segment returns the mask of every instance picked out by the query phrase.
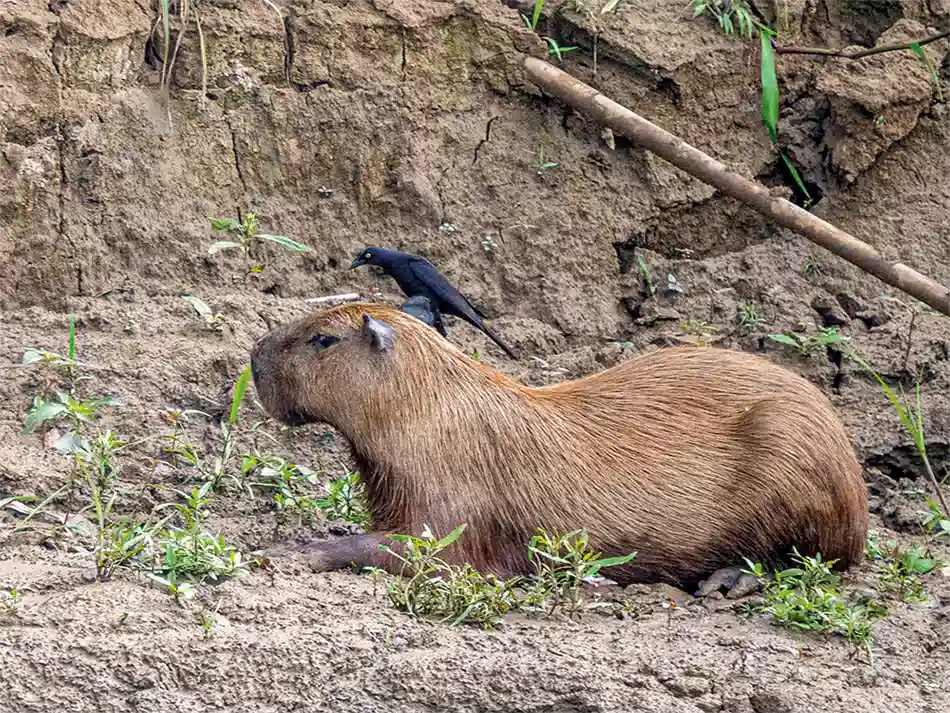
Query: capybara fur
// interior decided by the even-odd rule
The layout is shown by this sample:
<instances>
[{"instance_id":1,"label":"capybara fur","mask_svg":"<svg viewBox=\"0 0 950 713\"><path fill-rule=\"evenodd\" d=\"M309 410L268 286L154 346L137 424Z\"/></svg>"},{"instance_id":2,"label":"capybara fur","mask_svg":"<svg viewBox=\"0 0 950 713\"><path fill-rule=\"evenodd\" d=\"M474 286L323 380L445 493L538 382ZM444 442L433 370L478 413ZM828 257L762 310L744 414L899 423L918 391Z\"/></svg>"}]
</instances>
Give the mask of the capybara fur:
<instances>
[{"instance_id":1,"label":"capybara fur","mask_svg":"<svg viewBox=\"0 0 950 713\"><path fill-rule=\"evenodd\" d=\"M610 556L638 553L632 562L603 572L618 583L659 582L691 587L716 570L742 565L744 557L772 566L786 561L791 550L835 560L842 570L861 558L867 535L867 493L853 445L827 397L810 382L762 357L719 348L686 346L655 350L590 376L543 387L526 387L467 355L420 321L387 306L353 303L319 312L273 330L258 341L252 352L253 376L263 405L274 418L291 425L327 422L349 439L377 532L317 546L318 569L372 564L392 570L393 562L377 549L386 532L420 534L426 523L438 537L467 522L465 534L444 553L448 562L470 562L476 569L503 577L532 572L525 546L539 526L558 534L587 527L592 548Z\"/></svg>"}]
</instances>

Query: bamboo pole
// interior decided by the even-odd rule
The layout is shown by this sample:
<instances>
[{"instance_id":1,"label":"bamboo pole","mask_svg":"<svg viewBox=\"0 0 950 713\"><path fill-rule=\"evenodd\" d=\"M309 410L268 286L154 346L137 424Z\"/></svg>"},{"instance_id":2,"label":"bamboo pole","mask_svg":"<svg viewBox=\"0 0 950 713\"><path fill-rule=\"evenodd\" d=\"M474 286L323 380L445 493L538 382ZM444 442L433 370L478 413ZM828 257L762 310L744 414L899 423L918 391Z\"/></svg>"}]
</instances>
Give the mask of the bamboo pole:
<instances>
[{"instance_id":1,"label":"bamboo pole","mask_svg":"<svg viewBox=\"0 0 950 713\"><path fill-rule=\"evenodd\" d=\"M547 62L531 56L525 56L524 65L529 77L540 87L577 110L592 117L686 172L760 212L782 226L794 231L888 284L899 289L944 314L950 316L950 289L899 262L889 262L873 247L803 209L782 198L771 195L766 187L731 170L722 163L605 96L593 88Z\"/></svg>"}]
</instances>

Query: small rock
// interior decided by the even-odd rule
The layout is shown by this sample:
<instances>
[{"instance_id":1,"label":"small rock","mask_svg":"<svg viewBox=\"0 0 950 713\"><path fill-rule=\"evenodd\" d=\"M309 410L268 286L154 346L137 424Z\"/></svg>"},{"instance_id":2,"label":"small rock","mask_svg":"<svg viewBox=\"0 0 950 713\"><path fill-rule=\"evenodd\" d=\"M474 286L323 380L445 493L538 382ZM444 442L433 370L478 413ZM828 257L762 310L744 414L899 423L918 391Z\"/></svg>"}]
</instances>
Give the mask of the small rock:
<instances>
[{"instance_id":1,"label":"small rock","mask_svg":"<svg viewBox=\"0 0 950 713\"><path fill-rule=\"evenodd\" d=\"M755 713L791 713L792 709L791 705L776 692L765 690L767 691L757 691L748 698L752 708Z\"/></svg>"},{"instance_id":2,"label":"small rock","mask_svg":"<svg viewBox=\"0 0 950 713\"><path fill-rule=\"evenodd\" d=\"M821 315L825 327L842 326L848 324L850 319L843 309L835 302L824 296L816 296L811 303L811 307Z\"/></svg>"},{"instance_id":3,"label":"small rock","mask_svg":"<svg viewBox=\"0 0 950 713\"><path fill-rule=\"evenodd\" d=\"M658 321L677 321L681 319L680 315L675 309L659 305L652 301L647 301L642 304L640 310L640 316L637 320L637 323L646 326L652 325Z\"/></svg>"},{"instance_id":4,"label":"small rock","mask_svg":"<svg viewBox=\"0 0 950 713\"><path fill-rule=\"evenodd\" d=\"M676 696L680 697L697 698L704 695L710 691L710 682L705 679L697 677L680 677L664 682L664 684L668 690Z\"/></svg>"},{"instance_id":5,"label":"small rock","mask_svg":"<svg viewBox=\"0 0 950 713\"><path fill-rule=\"evenodd\" d=\"M866 304L849 293L837 293L836 299L840 306L851 319L855 319L858 313L866 309Z\"/></svg>"},{"instance_id":6,"label":"small rock","mask_svg":"<svg viewBox=\"0 0 950 713\"><path fill-rule=\"evenodd\" d=\"M637 299L630 297L623 297L622 302L624 307L633 319L638 319L641 315L641 311L642 303Z\"/></svg>"},{"instance_id":7,"label":"small rock","mask_svg":"<svg viewBox=\"0 0 950 713\"><path fill-rule=\"evenodd\" d=\"M872 307L855 313L855 318L860 319L869 328L878 327L882 326L888 322L890 318L879 309L875 307Z\"/></svg>"}]
</instances>

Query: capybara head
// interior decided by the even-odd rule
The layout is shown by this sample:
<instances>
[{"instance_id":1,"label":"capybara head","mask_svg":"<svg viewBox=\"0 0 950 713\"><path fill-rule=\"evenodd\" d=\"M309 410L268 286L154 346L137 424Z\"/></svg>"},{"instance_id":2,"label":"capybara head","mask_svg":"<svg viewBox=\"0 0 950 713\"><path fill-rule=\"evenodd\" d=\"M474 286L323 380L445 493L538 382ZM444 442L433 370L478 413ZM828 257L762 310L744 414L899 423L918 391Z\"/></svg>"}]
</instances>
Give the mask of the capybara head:
<instances>
[{"instance_id":1,"label":"capybara head","mask_svg":"<svg viewBox=\"0 0 950 713\"><path fill-rule=\"evenodd\" d=\"M353 303L310 315L275 329L259 340L252 350L251 361L255 385L265 408L275 418L289 425L325 422L349 432L347 421L374 413L379 416L378 405L403 381L404 365L422 350L428 352L428 359L418 359L417 377L441 355L442 359L466 358L461 352L418 319L389 307L362 303ZM400 334L414 333L411 339L401 340Z\"/></svg>"}]
</instances>

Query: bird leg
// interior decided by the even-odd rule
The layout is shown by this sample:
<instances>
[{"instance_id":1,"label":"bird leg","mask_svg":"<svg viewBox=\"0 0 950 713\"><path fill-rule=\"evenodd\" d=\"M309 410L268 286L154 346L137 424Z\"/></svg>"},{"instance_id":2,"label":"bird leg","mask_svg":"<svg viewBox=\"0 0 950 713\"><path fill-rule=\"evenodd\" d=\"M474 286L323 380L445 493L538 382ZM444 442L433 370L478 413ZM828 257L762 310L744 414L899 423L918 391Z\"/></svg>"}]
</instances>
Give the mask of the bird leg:
<instances>
[{"instance_id":1,"label":"bird leg","mask_svg":"<svg viewBox=\"0 0 950 713\"><path fill-rule=\"evenodd\" d=\"M702 583L694 595L698 597L706 597L722 588L727 589L726 598L731 599L737 599L757 591L762 586L757 578L743 571L742 567L737 566L718 569L713 573Z\"/></svg>"}]
</instances>

